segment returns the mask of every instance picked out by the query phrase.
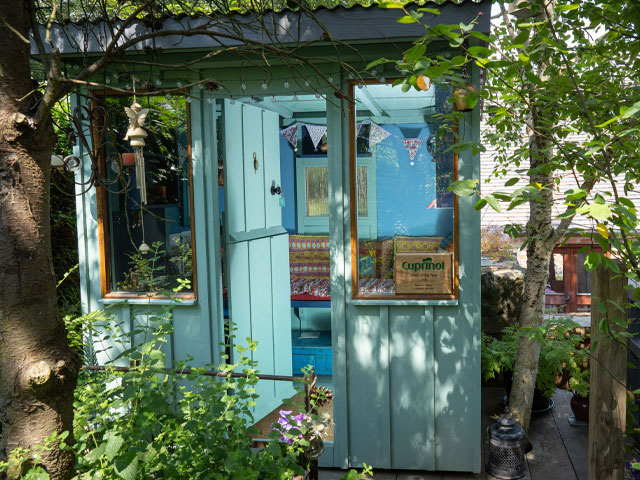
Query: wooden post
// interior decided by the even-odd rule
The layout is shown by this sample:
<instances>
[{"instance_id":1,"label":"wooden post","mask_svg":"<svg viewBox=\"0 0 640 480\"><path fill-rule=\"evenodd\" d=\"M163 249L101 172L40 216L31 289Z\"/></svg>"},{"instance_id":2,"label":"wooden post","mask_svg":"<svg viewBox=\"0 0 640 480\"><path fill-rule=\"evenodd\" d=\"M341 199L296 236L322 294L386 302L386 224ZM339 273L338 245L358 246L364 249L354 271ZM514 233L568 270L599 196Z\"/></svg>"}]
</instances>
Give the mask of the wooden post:
<instances>
[{"instance_id":1,"label":"wooden post","mask_svg":"<svg viewBox=\"0 0 640 480\"><path fill-rule=\"evenodd\" d=\"M599 325L602 319L606 317L611 332L627 331L625 327L614 324L614 319L622 319L626 321L626 311L622 312L614 307L611 302L622 306L627 303L625 287L627 278L618 276L601 265L592 273L591 316L591 331L592 339L597 339L596 349L592 351L592 358L590 362L589 458L589 480L622 480L624 476L625 457L624 450L624 434L626 423L626 373L627 351L625 339L612 340L599 331ZM606 304L606 314L600 313L599 303Z\"/></svg>"}]
</instances>

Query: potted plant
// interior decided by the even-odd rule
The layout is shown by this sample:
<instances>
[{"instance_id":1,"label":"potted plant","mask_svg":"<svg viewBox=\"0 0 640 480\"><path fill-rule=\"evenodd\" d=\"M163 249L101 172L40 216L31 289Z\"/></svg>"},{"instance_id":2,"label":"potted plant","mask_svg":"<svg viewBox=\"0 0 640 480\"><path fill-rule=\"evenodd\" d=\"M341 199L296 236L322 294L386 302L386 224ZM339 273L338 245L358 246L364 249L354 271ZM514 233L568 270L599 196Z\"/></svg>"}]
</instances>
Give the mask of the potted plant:
<instances>
[{"instance_id":1,"label":"potted plant","mask_svg":"<svg viewBox=\"0 0 640 480\"><path fill-rule=\"evenodd\" d=\"M541 346L534 398L532 410L536 412L545 411L553 406L552 396L556 387L556 379L565 369L578 364L577 357L581 355L579 347L583 340L574 330L578 325L569 318L552 317L546 320L543 326L536 328L522 328L518 326L510 326L505 328L501 339L483 334L481 355L482 363L482 369L485 380L491 379L502 373L505 378L505 388L509 397L511 382L511 374L515 361L520 337L525 335L540 342Z\"/></svg>"},{"instance_id":2,"label":"potted plant","mask_svg":"<svg viewBox=\"0 0 640 480\"><path fill-rule=\"evenodd\" d=\"M570 372L571 376L569 384L573 391L573 396L571 399L570 404L574 417L574 421L588 423L589 413L589 398L590 374L589 365L590 347L587 346L577 351L574 361L570 367Z\"/></svg>"}]
</instances>

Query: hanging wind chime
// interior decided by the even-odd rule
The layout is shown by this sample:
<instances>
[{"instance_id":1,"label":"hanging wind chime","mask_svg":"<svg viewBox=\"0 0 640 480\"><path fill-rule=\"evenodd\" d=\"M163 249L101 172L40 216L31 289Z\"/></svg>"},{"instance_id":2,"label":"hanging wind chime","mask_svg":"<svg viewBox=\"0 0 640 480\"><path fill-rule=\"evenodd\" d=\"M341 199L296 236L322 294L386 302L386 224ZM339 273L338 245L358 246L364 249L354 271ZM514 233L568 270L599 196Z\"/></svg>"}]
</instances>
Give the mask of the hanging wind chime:
<instances>
[{"instance_id":1,"label":"hanging wind chime","mask_svg":"<svg viewBox=\"0 0 640 480\"><path fill-rule=\"evenodd\" d=\"M129 120L129 127L123 140L129 140L131 146L134 150L136 177L136 186L139 190L141 209L142 242L138 250L145 255L151 248L146 244L144 237L144 227L142 206L147 204L147 199L145 167L143 149L145 145L145 139L148 135L143 126L149 112L148 108L143 109L141 105L137 103L135 92L135 82L133 85L134 95L133 104L129 107L125 107L125 112Z\"/></svg>"}]
</instances>

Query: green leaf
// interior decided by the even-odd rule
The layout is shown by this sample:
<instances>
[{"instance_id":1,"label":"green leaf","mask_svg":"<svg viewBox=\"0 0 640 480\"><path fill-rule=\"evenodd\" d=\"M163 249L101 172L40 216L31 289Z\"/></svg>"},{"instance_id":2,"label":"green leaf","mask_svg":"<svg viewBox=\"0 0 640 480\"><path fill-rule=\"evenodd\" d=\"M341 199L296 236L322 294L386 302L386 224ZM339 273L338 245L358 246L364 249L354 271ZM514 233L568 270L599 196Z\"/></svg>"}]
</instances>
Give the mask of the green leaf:
<instances>
[{"instance_id":1,"label":"green leaf","mask_svg":"<svg viewBox=\"0 0 640 480\"><path fill-rule=\"evenodd\" d=\"M514 185L520 181L520 178L516 177L510 179L505 182L505 187L509 187Z\"/></svg>"},{"instance_id":2,"label":"green leaf","mask_svg":"<svg viewBox=\"0 0 640 480\"><path fill-rule=\"evenodd\" d=\"M488 194L485 198L487 202L495 211L499 213L501 212L501 208L500 204L497 199L493 196Z\"/></svg>"},{"instance_id":3,"label":"green leaf","mask_svg":"<svg viewBox=\"0 0 640 480\"><path fill-rule=\"evenodd\" d=\"M475 210L480 210L486 206L487 204L487 200L484 198L482 198L476 202L475 207L474 205Z\"/></svg>"},{"instance_id":4,"label":"green leaf","mask_svg":"<svg viewBox=\"0 0 640 480\"><path fill-rule=\"evenodd\" d=\"M626 118L630 117L634 115L640 111L640 101L635 103L630 107L622 107L620 108L620 112L622 116L622 118Z\"/></svg>"},{"instance_id":5,"label":"green leaf","mask_svg":"<svg viewBox=\"0 0 640 480\"><path fill-rule=\"evenodd\" d=\"M407 24L412 23L419 23L419 21L413 17L409 15L398 18L397 21L399 23Z\"/></svg>"},{"instance_id":6,"label":"green leaf","mask_svg":"<svg viewBox=\"0 0 640 480\"><path fill-rule=\"evenodd\" d=\"M601 256L602 255L597 252L591 252L586 256L584 264L586 270L589 271L593 271L598 265L600 261Z\"/></svg>"},{"instance_id":7,"label":"green leaf","mask_svg":"<svg viewBox=\"0 0 640 480\"><path fill-rule=\"evenodd\" d=\"M118 435L110 435L106 443L105 452L106 456L109 461L113 461L117 454L120 449L124 443L124 439Z\"/></svg>"},{"instance_id":8,"label":"green leaf","mask_svg":"<svg viewBox=\"0 0 640 480\"><path fill-rule=\"evenodd\" d=\"M573 202L580 199L585 197L587 195L587 191L579 188L575 188L577 189L572 189L565 192L566 196L566 200L569 202Z\"/></svg>"},{"instance_id":9,"label":"green leaf","mask_svg":"<svg viewBox=\"0 0 640 480\"><path fill-rule=\"evenodd\" d=\"M390 60L389 60L385 58L380 58L369 63L365 68L365 70L368 70L378 65L386 63L390 63L394 61Z\"/></svg>"},{"instance_id":10,"label":"green leaf","mask_svg":"<svg viewBox=\"0 0 640 480\"><path fill-rule=\"evenodd\" d=\"M469 47L467 50L468 54L478 58L486 58L492 53L490 49L486 47L480 46L472 46L474 47Z\"/></svg>"},{"instance_id":11,"label":"green leaf","mask_svg":"<svg viewBox=\"0 0 640 480\"><path fill-rule=\"evenodd\" d=\"M106 445L106 443L101 443L98 447L93 450L86 455L85 454L85 459L93 463L93 462L97 462L101 456L105 453Z\"/></svg>"},{"instance_id":12,"label":"green leaf","mask_svg":"<svg viewBox=\"0 0 640 480\"><path fill-rule=\"evenodd\" d=\"M448 188L448 190L459 196L469 196L473 195L476 191L477 181L472 179L466 179L464 180L452 182Z\"/></svg>"},{"instance_id":13,"label":"green leaf","mask_svg":"<svg viewBox=\"0 0 640 480\"><path fill-rule=\"evenodd\" d=\"M603 221L608 219L611 215L611 211L608 205L604 204L596 203L592 203L589 210L591 216L595 219L599 221Z\"/></svg>"},{"instance_id":14,"label":"green leaf","mask_svg":"<svg viewBox=\"0 0 640 480\"><path fill-rule=\"evenodd\" d=\"M421 58L424 54L426 50L426 45L422 44L418 44L404 52L404 59L408 62L415 62Z\"/></svg>"},{"instance_id":15,"label":"green leaf","mask_svg":"<svg viewBox=\"0 0 640 480\"><path fill-rule=\"evenodd\" d=\"M132 460L128 464L124 459L118 458L115 463L114 466L116 473L124 480L135 480L138 472L138 459L137 455L134 455Z\"/></svg>"},{"instance_id":16,"label":"green leaf","mask_svg":"<svg viewBox=\"0 0 640 480\"><path fill-rule=\"evenodd\" d=\"M430 13L436 15L440 15L441 12L439 10L431 8L418 8L417 11L421 12Z\"/></svg>"}]
</instances>

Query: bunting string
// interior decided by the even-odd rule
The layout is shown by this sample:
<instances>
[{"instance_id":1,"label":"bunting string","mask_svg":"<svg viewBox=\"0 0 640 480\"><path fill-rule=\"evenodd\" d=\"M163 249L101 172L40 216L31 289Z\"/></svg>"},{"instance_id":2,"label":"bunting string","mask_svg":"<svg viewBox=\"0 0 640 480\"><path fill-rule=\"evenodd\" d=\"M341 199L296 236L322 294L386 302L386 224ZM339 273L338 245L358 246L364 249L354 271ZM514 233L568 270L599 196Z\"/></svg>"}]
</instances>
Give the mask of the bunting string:
<instances>
[{"instance_id":1,"label":"bunting string","mask_svg":"<svg viewBox=\"0 0 640 480\"><path fill-rule=\"evenodd\" d=\"M430 154L434 156L435 145L436 141L434 135L414 138L406 138L395 135L372 121L366 121L356 123L356 135L360 138L368 138L369 144L369 149L389 137L399 139L402 143L410 159L410 165L414 165L414 161L418 151L423 143L427 144L427 149ZM327 126L300 122L296 122L282 129L281 133L297 151L298 135L298 127L301 126L307 129L309 135L316 152L319 143L327 130ZM365 124L370 124L368 135L361 133Z\"/></svg>"}]
</instances>

